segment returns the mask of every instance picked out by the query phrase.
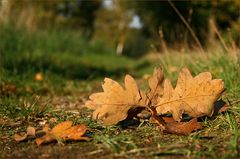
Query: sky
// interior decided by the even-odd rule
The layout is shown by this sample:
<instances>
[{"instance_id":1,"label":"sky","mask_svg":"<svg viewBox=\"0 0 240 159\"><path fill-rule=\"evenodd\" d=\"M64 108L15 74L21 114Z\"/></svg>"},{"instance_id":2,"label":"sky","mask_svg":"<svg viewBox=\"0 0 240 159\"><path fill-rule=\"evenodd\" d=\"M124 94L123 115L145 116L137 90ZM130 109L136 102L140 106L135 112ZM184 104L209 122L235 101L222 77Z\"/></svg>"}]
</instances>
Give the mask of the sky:
<instances>
[{"instance_id":1,"label":"sky","mask_svg":"<svg viewBox=\"0 0 240 159\"><path fill-rule=\"evenodd\" d=\"M139 29L142 27L142 24L139 16L135 14L132 19L132 20L129 25L130 28L134 28ZM108 8L112 8L113 5L113 1L111 0L103 0L103 3L104 7Z\"/></svg>"}]
</instances>

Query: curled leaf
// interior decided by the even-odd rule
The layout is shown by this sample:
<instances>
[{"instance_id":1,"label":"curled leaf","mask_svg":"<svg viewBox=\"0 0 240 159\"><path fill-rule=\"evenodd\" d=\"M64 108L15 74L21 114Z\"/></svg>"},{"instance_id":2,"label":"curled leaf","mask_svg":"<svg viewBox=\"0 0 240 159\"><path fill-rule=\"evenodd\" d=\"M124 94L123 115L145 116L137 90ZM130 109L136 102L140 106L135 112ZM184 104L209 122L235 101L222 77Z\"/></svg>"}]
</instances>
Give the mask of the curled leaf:
<instances>
[{"instance_id":1,"label":"curled leaf","mask_svg":"<svg viewBox=\"0 0 240 159\"><path fill-rule=\"evenodd\" d=\"M72 125L72 121L65 121L61 123L60 123L54 127L53 126L52 130L45 130L49 128L47 127L44 128L46 133L45 135L41 137L36 139L36 143L38 146L44 143L48 143L53 141L64 140L86 140L86 141L90 140L89 138L84 136L87 130L87 128L84 124L73 126Z\"/></svg>"},{"instance_id":2,"label":"curled leaf","mask_svg":"<svg viewBox=\"0 0 240 159\"><path fill-rule=\"evenodd\" d=\"M213 115L218 115L216 114L221 113L227 111L230 107L226 102L221 99L217 101L214 103L214 111Z\"/></svg>"},{"instance_id":3,"label":"curled leaf","mask_svg":"<svg viewBox=\"0 0 240 159\"><path fill-rule=\"evenodd\" d=\"M27 129L27 132L26 133L22 135L16 134L14 135L14 139L19 142L22 141L28 140L26 139L29 137L35 137L35 131L36 131L34 127L29 126Z\"/></svg>"},{"instance_id":4,"label":"curled leaf","mask_svg":"<svg viewBox=\"0 0 240 159\"><path fill-rule=\"evenodd\" d=\"M173 121L175 122L169 122L165 127L165 128L164 132L180 135L188 135L192 132L203 128L201 123L197 121L197 118L195 118L187 122L179 122Z\"/></svg>"}]
</instances>

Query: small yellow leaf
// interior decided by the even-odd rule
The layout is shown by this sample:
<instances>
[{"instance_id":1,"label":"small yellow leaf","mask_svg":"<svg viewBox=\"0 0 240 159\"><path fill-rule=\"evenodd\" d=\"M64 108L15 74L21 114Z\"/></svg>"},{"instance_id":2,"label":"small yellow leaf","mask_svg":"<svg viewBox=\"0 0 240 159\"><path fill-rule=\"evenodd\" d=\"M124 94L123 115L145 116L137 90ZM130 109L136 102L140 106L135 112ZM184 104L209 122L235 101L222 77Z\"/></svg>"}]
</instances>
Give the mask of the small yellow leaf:
<instances>
[{"instance_id":1,"label":"small yellow leaf","mask_svg":"<svg viewBox=\"0 0 240 159\"><path fill-rule=\"evenodd\" d=\"M31 136L35 136L36 132L35 128L30 126L27 128L27 134Z\"/></svg>"},{"instance_id":2,"label":"small yellow leaf","mask_svg":"<svg viewBox=\"0 0 240 159\"><path fill-rule=\"evenodd\" d=\"M49 134L47 134L42 137L38 138L37 137L35 141L38 146L39 146L44 143L48 143L53 141L57 139Z\"/></svg>"},{"instance_id":3,"label":"small yellow leaf","mask_svg":"<svg viewBox=\"0 0 240 159\"><path fill-rule=\"evenodd\" d=\"M16 134L14 136L15 141L19 141L18 142L26 140L26 139L28 135L26 134L22 135Z\"/></svg>"},{"instance_id":4,"label":"small yellow leaf","mask_svg":"<svg viewBox=\"0 0 240 159\"><path fill-rule=\"evenodd\" d=\"M22 135L16 134L14 135L14 139L19 142L22 141L28 140L27 139L29 136L34 137L35 137L35 131L36 131L34 127L29 126L27 129L27 132Z\"/></svg>"},{"instance_id":5,"label":"small yellow leaf","mask_svg":"<svg viewBox=\"0 0 240 159\"><path fill-rule=\"evenodd\" d=\"M90 140L89 138L84 136L87 130L87 128L84 124L73 126L72 125L72 121L65 121L61 123L60 123L54 127L53 128L53 129L49 131L48 128L49 130L48 126L45 126L43 131L47 133L45 135L41 137L36 139L36 143L38 146L44 143L48 143L53 141L64 140L86 140L86 141Z\"/></svg>"},{"instance_id":6,"label":"small yellow leaf","mask_svg":"<svg viewBox=\"0 0 240 159\"><path fill-rule=\"evenodd\" d=\"M72 121L65 121L60 123L54 127L53 128L51 131L52 134L56 135L61 134L64 130L69 129L72 125L73 124Z\"/></svg>"},{"instance_id":7,"label":"small yellow leaf","mask_svg":"<svg viewBox=\"0 0 240 159\"><path fill-rule=\"evenodd\" d=\"M83 136L87 130L87 127L85 125L81 124L82 125L77 125L70 128L64 131L60 136L60 138L62 138L64 140L89 140L89 138L87 137L83 137Z\"/></svg>"},{"instance_id":8,"label":"small yellow leaf","mask_svg":"<svg viewBox=\"0 0 240 159\"><path fill-rule=\"evenodd\" d=\"M43 74L41 72L37 72L39 73L36 73L34 79L37 81L42 81L43 79Z\"/></svg>"}]
</instances>

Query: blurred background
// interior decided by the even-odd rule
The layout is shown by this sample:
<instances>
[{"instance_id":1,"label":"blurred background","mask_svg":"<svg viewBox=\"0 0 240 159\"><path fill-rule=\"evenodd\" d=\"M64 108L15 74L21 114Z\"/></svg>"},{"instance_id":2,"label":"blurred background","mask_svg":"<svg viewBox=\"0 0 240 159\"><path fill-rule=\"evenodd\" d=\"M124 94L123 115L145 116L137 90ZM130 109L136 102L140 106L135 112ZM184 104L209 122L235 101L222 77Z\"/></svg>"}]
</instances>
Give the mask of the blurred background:
<instances>
[{"instance_id":1,"label":"blurred background","mask_svg":"<svg viewBox=\"0 0 240 159\"><path fill-rule=\"evenodd\" d=\"M236 158L240 153L240 104L240 4L240 0L100 0L0 0L0 154L0 158L59 158L59 156L83 158L102 158L103 154L107 158L134 158L163 157L172 158L176 157L201 158ZM92 112L83 107L90 94L102 91L101 86L106 76L122 84L125 74L132 75L142 91L146 92L148 88L148 80L156 66L162 68L165 77L171 80L175 89L181 67L188 67L193 76L206 71L210 71L214 79L223 79L226 90L222 97L229 108L228 112L222 113L217 116L209 118L200 118L206 130L195 132L188 137L163 135L151 122L145 122L149 114L142 113L140 118L144 118L140 124L134 120L125 121L120 124L107 128L90 119ZM94 139L90 142L78 143L60 141L58 145L52 144L37 148L33 144L33 140L18 144L13 141L13 135L25 132L28 126L34 126L38 129L45 124L53 125L66 120L72 120L74 124L81 123L88 125L91 130L86 134ZM197 93L198 89L194 87L190 93Z\"/></svg>"},{"instance_id":2,"label":"blurred background","mask_svg":"<svg viewBox=\"0 0 240 159\"><path fill-rule=\"evenodd\" d=\"M194 1L148 1L126 0L121 1L115 0L1 0L1 7L0 18L1 26L6 25L20 29L21 28L33 34L38 31L47 30L55 31L70 30L80 34L84 40L91 41L100 40L106 43L107 46L115 49L117 54L122 54L128 56L134 56L138 57L144 54L152 47L160 52L167 47L178 49L184 48L192 48L198 45L187 27L181 18L181 15L192 29L203 47L215 46L218 31L225 40L234 42L239 45L240 19L240 1L236 0L216 0ZM176 10L180 13L179 15Z\"/></svg>"},{"instance_id":3,"label":"blurred background","mask_svg":"<svg viewBox=\"0 0 240 159\"><path fill-rule=\"evenodd\" d=\"M163 1L153 0L155 1L119 0L0 0L0 41L1 83L14 83L14 81L29 82L36 73L44 74L44 80L60 83L61 79L91 80L99 77L112 76L116 77L127 72L133 74L138 77L152 69L153 62L157 55L167 53L171 55L174 51L178 53L209 54L213 52L231 52L240 46L240 0L203 0L175 1L167 0Z\"/></svg>"}]
</instances>

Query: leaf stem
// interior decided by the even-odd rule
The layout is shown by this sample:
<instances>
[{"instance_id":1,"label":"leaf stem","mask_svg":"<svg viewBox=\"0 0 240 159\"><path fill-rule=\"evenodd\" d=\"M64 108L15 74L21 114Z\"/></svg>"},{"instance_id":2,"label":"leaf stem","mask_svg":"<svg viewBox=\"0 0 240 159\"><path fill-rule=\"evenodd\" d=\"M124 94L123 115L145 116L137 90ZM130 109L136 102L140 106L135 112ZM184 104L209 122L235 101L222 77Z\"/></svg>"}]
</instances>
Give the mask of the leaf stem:
<instances>
[{"instance_id":1,"label":"leaf stem","mask_svg":"<svg viewBox=\"0 0 240 159\"><path fill-rule=\"evenodd\" d=\"M155 119L159 126L160 126L161 130L165 130L165 126L167 125L165 121L164 121L162 117L157 115L157 111L156 111L155 107L147 107L150 111L152 113L152 117Z\"/></svg>"}]
</instances>

